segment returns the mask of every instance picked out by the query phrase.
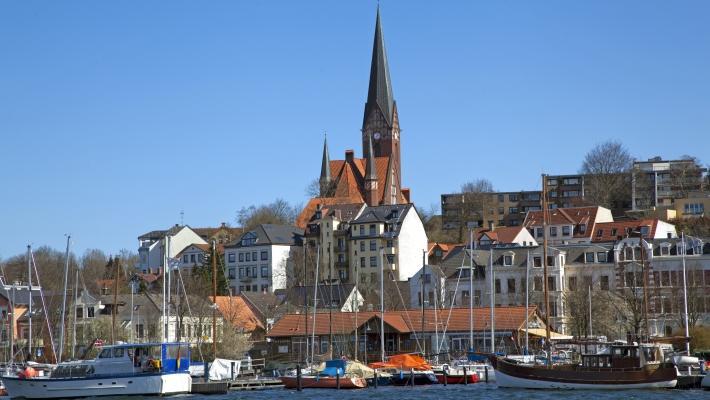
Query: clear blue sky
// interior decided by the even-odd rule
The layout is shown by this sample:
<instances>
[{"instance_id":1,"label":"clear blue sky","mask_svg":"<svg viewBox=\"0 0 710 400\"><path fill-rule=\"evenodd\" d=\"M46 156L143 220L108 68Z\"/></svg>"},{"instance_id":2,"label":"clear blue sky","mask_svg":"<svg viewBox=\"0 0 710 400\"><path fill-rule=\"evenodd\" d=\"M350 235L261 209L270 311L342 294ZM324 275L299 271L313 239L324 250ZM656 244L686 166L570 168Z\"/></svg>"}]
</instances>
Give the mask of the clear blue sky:
<instances>
[{"instance_id":1,"label":"clear blue sky","mask_svg":"<svg viewBox=\"0 0 710 400\"><path fill-rule=\"evenodd\" d=\"M137 235L179 222L182 209L187 224L200 227L234 222L237 209L282 198L294 203L305 202L304 187L319 174L323 130L328 132L331 156L340 158L348 147L360 154L360 130L366 96L376 1L116 1L4 1L0 6L0 198L0 258L23 252L27 243L63 248L64 233L71 232L77 252L96 247L112 253L122 248L137 249ZM440 193L455 191L467 180L485 176L500 190L537 189L540 173L576 173L588 148L608 139L622 140L636 158L694 156L710 162L710 1L481 1L437 2L384 0L381 7L394 92L399 107L402 129L403 178L418 206L438 203Z\"/></svg>"}]
</instances>

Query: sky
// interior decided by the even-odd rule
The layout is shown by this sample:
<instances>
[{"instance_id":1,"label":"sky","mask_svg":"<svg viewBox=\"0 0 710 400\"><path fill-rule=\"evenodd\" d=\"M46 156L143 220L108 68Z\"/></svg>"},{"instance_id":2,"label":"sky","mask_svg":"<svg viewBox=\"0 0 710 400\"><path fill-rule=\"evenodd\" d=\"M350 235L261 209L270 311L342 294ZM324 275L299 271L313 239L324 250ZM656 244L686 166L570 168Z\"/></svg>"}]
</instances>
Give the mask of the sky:
<instances>
[{"instance_id":1,"label":"sky","mask_svg":"<svg viewBox=\"0 0 710 400\"><path fill-rule=\"evenodd\" d=\"M360 130L366 97L377 3L373 1L70 1L54 2L25 0L0 3L0 229L0 259L24 252L27 244L64 248L66 234L72 234L72 249L79 254L92 247L114 254L121 249L137 250L139 234L183 222L195 228L235 222L237 209L282 198L294 204L306 202L305 187L319 175L323 135L327 132L331 158L342 158L346 148L361 154ZM403 180L418 207L438 205L442 193L456 192L465 181L488 178L497 190L538 190L541 174L576 173L587 150L606 140L620 140L638 160L656 156L673 159L688 153L710 163L710 2L637 0L581 1L383 1L380 5L394 95L400 114Z\"/></svg>"}]
</instances>

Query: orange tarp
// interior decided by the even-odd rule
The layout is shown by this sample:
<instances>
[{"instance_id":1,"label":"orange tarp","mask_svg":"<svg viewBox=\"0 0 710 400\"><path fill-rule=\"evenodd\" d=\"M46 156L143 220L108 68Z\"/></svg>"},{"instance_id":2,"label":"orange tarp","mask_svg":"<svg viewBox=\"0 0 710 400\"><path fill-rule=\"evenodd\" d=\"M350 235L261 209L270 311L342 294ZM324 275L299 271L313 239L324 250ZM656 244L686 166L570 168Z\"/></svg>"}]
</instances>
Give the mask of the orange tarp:
<instances>
[{"instance_id":1,"label":"orange tarp","mask_svg":"<svg viewBox=\"0 0 710 400\"><path fill-rule=\"evenodd\" d=\"M370 368L380 369L383 368L395 368L404 370L408 370L412 369L417 370L431 370L431 366L420 356L409 354L401 354L390 356L388 362L378 362L369 364Z\"/></svg>"}]
</instances>

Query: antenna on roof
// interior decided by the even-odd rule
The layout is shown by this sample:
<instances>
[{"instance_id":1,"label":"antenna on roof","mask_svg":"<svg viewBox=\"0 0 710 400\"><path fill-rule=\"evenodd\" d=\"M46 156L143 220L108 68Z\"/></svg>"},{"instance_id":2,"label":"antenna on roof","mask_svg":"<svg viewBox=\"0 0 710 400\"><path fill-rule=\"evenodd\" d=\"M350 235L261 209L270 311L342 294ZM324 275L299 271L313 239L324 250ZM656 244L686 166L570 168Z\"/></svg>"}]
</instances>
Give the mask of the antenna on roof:
<instances>
[{"instance_id":1,"label":"antenna on roof","mask_svg":"<svg viewBox=\"0 0 710 400\"><path fill-rule=\"evenodd\" d=\"M183 226L184 226L184 210L181 210L180 213L180 225Z\"/></svg>"}]
</instances>

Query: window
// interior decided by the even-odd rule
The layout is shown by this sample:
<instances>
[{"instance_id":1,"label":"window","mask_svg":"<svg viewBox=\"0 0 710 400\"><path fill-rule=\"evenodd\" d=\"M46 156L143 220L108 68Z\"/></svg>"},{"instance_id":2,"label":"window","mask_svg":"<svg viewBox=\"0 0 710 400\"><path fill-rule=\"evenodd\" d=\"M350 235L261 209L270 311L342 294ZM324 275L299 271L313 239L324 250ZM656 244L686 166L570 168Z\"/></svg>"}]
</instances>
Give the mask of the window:
<instances>
[{"instance_id":1,"label":"window","mask_svg":"<svg viewBox=\"0 0 710 400\"><path fill-rule=\"evenodd\" d=\"M232 263L236 261L236 257L234 253L229 253L228 256L228 262Z\"/></svg>"},{"instance_id":2,"label":"window","mask_svg":"<svg viewBox=\"0 0 710 400\"><path fill-rule=\"evenodd\" d=\"M518 208L516 207L510 207L509 209L509 213L512 214L517 214L518 212Z\"/></svg>"},{"instance_id":3,"label":"window","mask_svg":"<svg viewBox=\"0 0 710 400\"><path fill-rule=\"evenodd\" d=\"M564 178L563 181L563 185L576 185L580 183L580 179L578 178Z\"/></svg>"},{"instance_id":4,"label":"window","mask_svg":"<svg viewBox=\"0 0 710 400\"><path fill-rule=\"evenodd\" d=\"M600 277L600 286L602 290L604 290L608 291L609 289L609 276L608 276L605 275Z\"/></svg>"},{"instance_id":5,"label":"window","mask_svg":"<svg viewBox=\"0 0 710 400\"><path fill-rule=\"evenodd\" d=\"M339 270L339 277L342 282L347 282L348 280L348 270L346 269L343 269Z\"/></svg>"},{"instance_id":6,"label":"window","mask_svg":"<svg viewBox=\"0 0 710 400\"><path fill-rule=\"evenodd\" d=\"M83 317L83 307L79 306L80 307L76 307L76 315L77 319L82 319Z\"/></svg>"},{"instance_id":7,"label":"window","mask_svg":"<svg viewBox=\"0 0 710 400\"><path fill-rule=\"evenodd\" d=\"M470 293L468 290L462 290L462 303L465 303L469 301Z\"/></svg>"},{"instance_id":8,"label":"window","mask_svg":"<svg viewBox=\"0 0 710 400\"><path fill-rule=\"evenodd\" d=\"M533 257L533 267L542 267L542 258L538 256L534 256L536 257Z\"/></svg>"},{"instance_id":9,"label":"window","mask_svg":"<svg viewBox=\"0 0 710 400\"><path fill-rule=\"evenodd\" d=\"M264 265L262 265L260 269L261 277L264 278L265 278L269 276L269 270L268 266Z\"/></svg>"},{"instance_id":10,"label":"window","mask_svg":"<svg viewBox=\"0 0 710 400\"><path fill-rule=\"evenodd\" d=\"M543 237L543 228L536 228L536 237L540 238Z\"/></svg>"},{"instance_id":11,"label":"window","mask_svg":"<svg viewBox=\"0 0 710 400\"><path fill-rule=\"evenodd\" d=\"M504 195L502 194L498 194L498 201L500 202L504 202Z\"/></svg>"},{"instance_id":12,"label":"window","mask_svg":"<svg viewBox=\"0 0 710 400\"><path fill-rule=\"evenodd\" d=\"M244 269L245 268L241 267L239 269L239 278L243 278L244 276Z\"/></svg>"},{"instance_id":13,"label":"window","mask_svg":"<svg viewBox=\"0 0 710 400\"><path fill-rule=\"evenodd\" d=\"M660 255L663 256L669 256L670 254L670 244L662 244L660 247Z\"/></svg>"},{"instance_id":14,"label":"window","mask_svg":"<svg viewBox=\"0 0 710 400\"><path fill-rule=\"evenodd\" d=\"M618 232L617 229L618 228L612 228L611 231L611 236L616 237Z\"/></svg>"},{"instance_id":15,"label":"window","mask_svg":"<svg viewBox=\"0 0 710 400\"><path fill-rule=\"evenodd\" d=\"M253 252L252 253L252 259L255 263L257 260L257 254L259 254L255 251Z\"/></svg>"},{"instance_id":16,"label":"window","mask_svg":"<svg viewBox=\"0 0 710 400\"><path fill-rule=\"evenodd\" d=\"M249 262L251 261L251 253L247 252L246 255L246 261Z\"/></svg>"},{"instance_id":17,"label":"window","mask_svg":"<svg viewBox=\"0 0 710 400\"><path fill-rule=\"evenodd\" d=\"M377 265L377 257L373 256L371 256L370 259L370 266L372 267L376 267Z\"/></svg>"},{"instance_id":18,"label":"window","mask_svg":"<svg viewBox=\"0 0 710 400\"><path fill-rule=\"evenodd\" d=\"M369 245L370 252L371 251L376 251L377 249L377 244L376 240L370 240Z\"/></svg>"},{"instance_id":19,"label":"window","mask_svg":"<svg viewBox=\"0 0 710 400\"><path fill-rule=\"evenodd\" d=\"M87 317L90 318L94 318L95 314L94 312L94 308L93 306L89 306L88 308L87 306Z\"/></svg>"},{"instance_id":20,"label":"window","mask_svg":"<svg viewBox=\"0 0 710 400\"><path fill-rule=\"evenodd\" d=\"M510 202L517 202L518 200L518 194L509 194L508 197Z\"/></svg>"},{"instance_id":21,"label":"window","mask_svg":"<svg viewBox=\"0 0 710 400\"><path fill-rule=\"evenodd\" d=\"M507 279L507 292L510 293L515 293L516 291L516 282L514 278L511 278Z\"/></svg>"},{"instance_id":22,"label":"window","mask_svg":"<svg viewBox=\"0 0 710 400\"><path fill-rule=\"evenodd\" d=\"M365 267L366 265L366 261L365 257L360 257L360 267Z\"/></svg>"},{"instance_id":23,"label":"window","mask_svg":"<svg viewBox=\"0 0 710 400\"><path fill-rule=\"evenodd\" d=\"M252 291L257 292L258 288L258 285L254 284L253 286L252 284Z\"/></svg>"},{"instance_id":24,"label":"window","mask_svg":"<svg viewBox=\"0 0 710 400\"><path fill-rule=\"evenodd\" d=\"M365 251L365 242L366 241L362 240L360 242L360 251L363 252Z\"/></svg>"},{"instance_id":25,"label":"window","mask_svg":"<svg viewBox=\"0 0 710 400\"><path fill-rule=\"evenodd\" d=\"M557 179L548 179L547 185L550 186L557 186Z\"/></svg>"},{"instance_id":26,"label":"window","mask_svg":"<svg viewBox=\"0 0 710 400\"><path fill-rule=\"evenodd\" d=\"M592 252L586 252L584 253L585 259L585 263L594 263L594 255L596 255Z\"/></svg>"},{"instance_id":27,"label":"window","mask_svg":"<svg viewBox=\"0 0 710 400\"><path fill-rule=\"evenodd\" d=\"M542 281L542 277L534 277L534 286L533 290L536 291L541 291L544 289L542 288L543 284Z\"/></svg>"},{"instance_id":28,"label":"window","mask_svg":"<svg viewBox=\"0 0 710 400\"><path fill-rule=\"evenodd\" d=\"M577 278L574 276L570 276L568 279L568 287L569 291L576 291L577 287Z\"/></svg>"},{"instance_id":29,"label":"window","mask_svg":"<svg viewBox=\"0 0 710 400\"><path fill-rule=\"evenodd\" d=\"M548 291L555 291L556 289L556 284L555 277L551 276L550 276L548 278Z\"/></svg>"},{"instance_id":30,"label":"window","mask_svg":"<svg viewBox=\"0 0 710 400\"><path fill-rule=\"evenodd\" d=\"M244 253L241 253L240 251L239 256L239 262L244 262Z\"/></svg>"},{"instance_id":31,"label":"window","mask_svg":"<svg viewBox=\"0 0 710 400\"><path fill-rule=\"evenodd\" d=\"M365 227L364 225L360 225L359 228L359 234L360 236L364 236L365 234Z\"/></svg>"},{"instance_id":32,"label":"window","mask_svg":"<svg viewBox=\"0 0 710 400\"><path fill-rule=\"evenodd\" d=\"M251 277L256 278L257 276L257 268L256 266L252 266L251 269ZM254 289L255 291L257 290L255 289Z\"/></svg>"},{"instance_id":33,"label":"window","mask_svg":"<svg viewBox=\"0 0 710 400\"><path fill-rule=\"evenodd\" d=\"M569 236L570 234L570 226L566 225L562 227L562 235L565 236Z\"/></svg>"},{"instance_id":34,"label":"window","mask_svg":"<svg viewBox=\"0 0 710 400\"><path fill-rule=\"evenodd\" d=\"M504 213L504 207L498 207L498 214L503 215Z\"/></svg>"},{"instance_id":35,"label":"window","mask_svg":"<svg viewBox=\"0 0 710 400\"><path fill-rule=\"evenodd\" d=\"M557 237L557 227L552 226L551 228L550 226L550 236L553 237Z\"/></svg>"},{"instance_id":36,"label":"window","mask_svg":"<svg viewBox=\"0 0 710 400\"><path fill-rule=\"evenodd\" d=\"M374 224L370 224L369 227L369 234L371 235L375 235L376 233L376 225Z\"/></svg>"},{"instance_id":37,"label":"window","mask_svg":"<svg viewBox=\"0 0 710 400\"><path fill-rule=\"evenodd\" d=\"M236 277L236 272L234 268L230 268L228 274L228 278L231 279L235 279Z\"/></svg>"},{"instance_id":38,"label":"window","mask_svg":"<svg viewBox=\"0 0 710 400\"><path fill-rule=\"evenodd\" d=\"M580 224L579 226L579 230L581 234L584 234L586 231L586 224Z\"/></svg>"},{"instance_id":39,"label":"window","mask_svg":"<svg viewBox=\"0 0 710 400\"><path fill-rule=\"evenodd\" d=\"M264 261L268 260L268 251L264 250L265 251L261 251L261 260Z\"/></svg>"},{"instance_id":40,"label":"window","mask_svg":"<svg viewBox=\"0 0 710 400\"><path fill-rule=\"evenodd\" d=\"M392 248L393 246L393 240L387 240L387 246L388 248ZM438 252L437 250L438 256L441 256L441 251L439 250Z\"/></svg>"},{"instance_id":41,"label":"window","mask_svg":"<svg viewBox=\"0 0 710 400\"><path fill-rule=\"evenodd\" d=\"M602 263L606 263L607 261L607 253L605 252L597 252L597 262Z\"/></svg>"},{"instance_id":42,"label":"window","mask_svg":"<svg viewBox=\"0 0 710 400\"><path fill-rule=\"evenodd\" d=\"M688 203L684 205L684 214L696 215L703 214L704 212L704 204L700 203Z\"/></svg>"},{"instance_id":43,"label":"window","mask_svg":"<svg viewBox=\"0 0 710 400\"><path fill-rule=\"evenodd\" d=\"M513 255L504 255L504 266L512 266L513 262Z\"/></svg>"},{"instance_id":44,"label":"window","mask_svg":"<svg viewBox=\"0 0 710 400\"><path fill-rule=\"evenodd\" d=\"M640 232L642 236L648 236L649 232L649 227L647 226L643 226L640 228Z\"/></svg>"},{"instance_id":45,"label":"window","mask_svg":"<svg viewBox=\"0 0 710 400\"><path fill-rule=\"evenodd\" d=\"M142 324L137 324L136 327L136 336L139 338L143 338L144 336L144 325Z\"/></svg>"},{"instance_id":46,"label":"window","mask_svg":"<svg viewBox=\"0 0 710 400\"><path fill-rule=\"evenodd\" d=\"M552 267L555 265L554 260L554 256L548 256L547 259L547 266Z\"/></svg>"},{"instance_id":47,"label":"window","mask_svg":"<svg viewBox=\"0 0 710 400\"><path fill-rule=\"evenodd\" d=\"M195 254L190 254L190 262L194 263L196 261Z\"/></svg>"},{"instance_id":48,"label":"window","mask_svg":"<svg viewBox=\"0 0 710 400\"><path fill-rule=\"evenodd\" d=\"M495 279L495 292L496 294L500 294L501 292L501 284L500 279Z\"/></svg>"},{"instance_id":49,"label":"window","mask_svg":"<svg viewBox=\"0 0 710 400\"><path fill-rule=\"evenodd\" d=\"M339 253L338 255L338 259L337 262L341 264L345 262L345 257L343 253Z\"/></svg>"},{"instance_id":50,"label":"window","mask_svg":"<svg viewBox=\"0 0 710 400\"><path fill-rule=\"evenodd\" d=\"M187 263L188 261L188 255L186 254L184 255L183 256L183 263Z\"/></svg>"}]
</instances>

